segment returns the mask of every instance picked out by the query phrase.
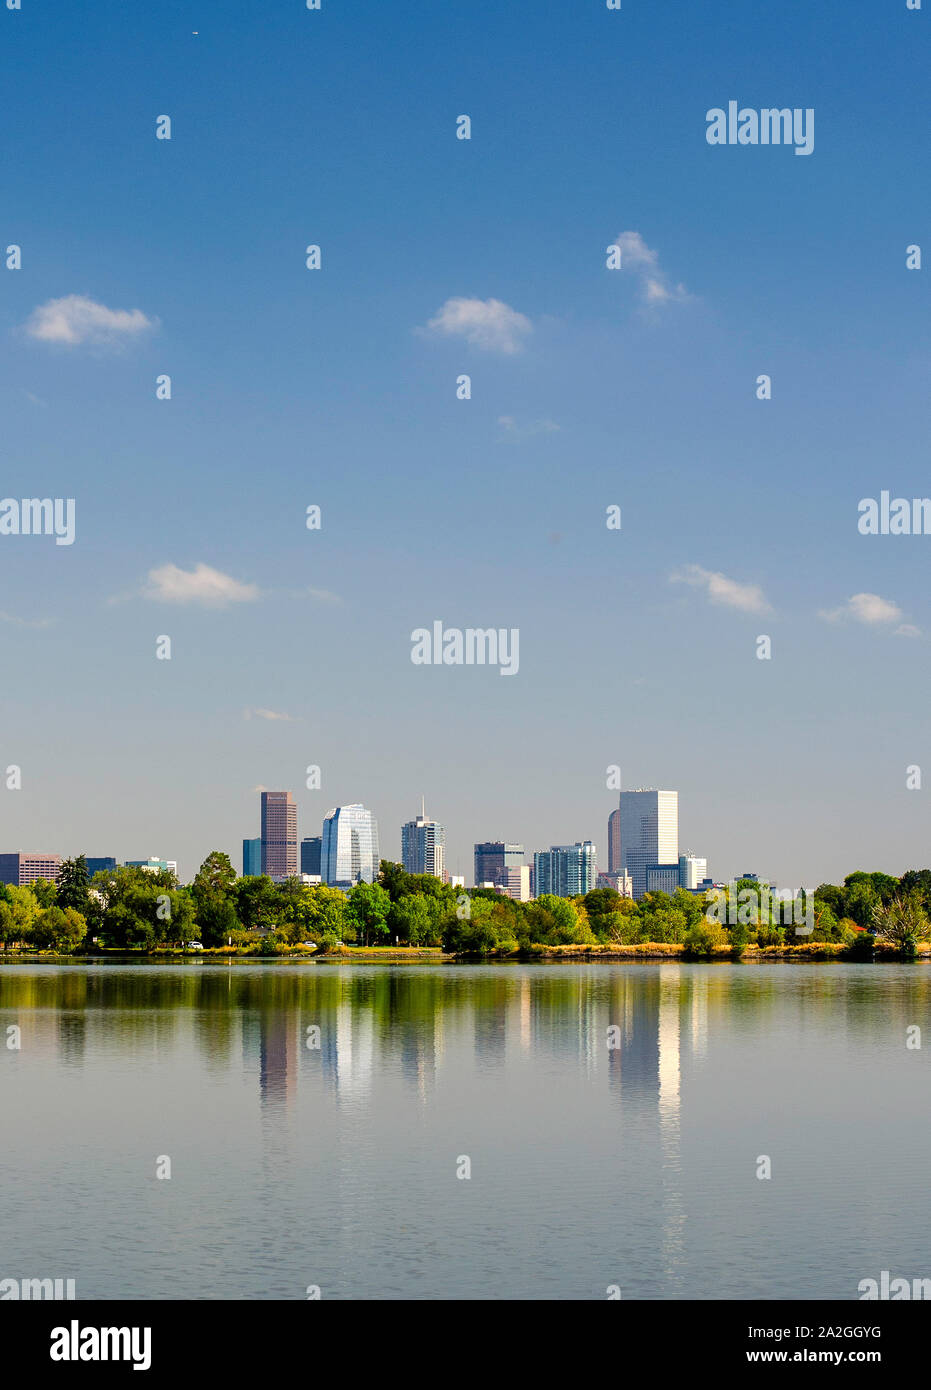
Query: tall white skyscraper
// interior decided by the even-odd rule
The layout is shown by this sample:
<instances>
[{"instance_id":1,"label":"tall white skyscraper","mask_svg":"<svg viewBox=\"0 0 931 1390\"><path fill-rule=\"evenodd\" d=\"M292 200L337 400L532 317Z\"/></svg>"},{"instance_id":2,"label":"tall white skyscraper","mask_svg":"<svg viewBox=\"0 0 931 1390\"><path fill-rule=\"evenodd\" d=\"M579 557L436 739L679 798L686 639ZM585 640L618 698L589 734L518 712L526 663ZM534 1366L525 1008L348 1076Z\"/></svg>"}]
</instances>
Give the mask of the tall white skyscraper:
<instances>
[{"instance_id":1,"label":"tall white skyscraper","mask_svg":"<svg viewBox=\"0 0 931 1390\"><path fill-rule=\"evenodd\" d=\"M402 861L405 871L414 874L425 874L444 879L445 827L427 818L423 808L420 816L402 825Z\"/></svg>"},{"instance_id":2,"label":"tall white skyscraper","mask_svg":"<svg viewBox=\"0 0 931 1390\"><path fill-rule=\"evenodd\" d=\"M679 885L688 891L696 890L707 875L707 859L693 855L689 850L679 856Z\"/></svg>"},{"instance_id":3,"label":"tall white skyscraper","mask_svg":"<svg viewBox=\"0 0 931 1390\"><path fill-rule=\"evenodd\" d=\"M621 866L632 878L634 899L640 899L647 890L647 868L653 865L678 865L678 791L638 789L621 793L619 806Z\"/></svg>"},{"instance_id":4,"label":"tall white skyscraper","mask_svg":"<svg viewBox=\"0 0 931 1390\"><path fill-rule=\"evenodd\" d=\"M323 821L321 856L321 877L324 884L348 889L360 881L371 883L376 880L379 870L379 860L377 826L373 813L359 803L332 809Z\"/></svg>"}]
</instances>

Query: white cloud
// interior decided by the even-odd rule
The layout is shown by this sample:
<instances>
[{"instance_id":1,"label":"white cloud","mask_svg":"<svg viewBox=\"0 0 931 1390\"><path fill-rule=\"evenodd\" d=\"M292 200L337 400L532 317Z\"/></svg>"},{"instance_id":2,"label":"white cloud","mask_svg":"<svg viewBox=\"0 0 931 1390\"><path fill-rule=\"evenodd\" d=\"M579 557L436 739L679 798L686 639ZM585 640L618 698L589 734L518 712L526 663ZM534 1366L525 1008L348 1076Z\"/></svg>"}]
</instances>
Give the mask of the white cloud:
<instances>
[{"instance_id":1,"label":"white cloud","mask_svg":"<svg viewBox=\"0 0 931 1390\"><path fill-rule=\"evenodd\" d=\"M232 603L251 601L260 596L256 585L242 583L202 563L197 564L192 571L186 571L170 563L149 571L143 596L155 600L177 603L198 603L212 607L222 607Z\"/></svg>"},{"instance_id":2,"label":"white cloud","mask_svg":"<svg viewBox=\"0 0 931 1390\"><path fill-rule=\"evenodd\" d=\"M40 341L75 346L86 343L101 345L121 343L156 325L158 320L148 318L141 310L113 310L85 296L71 295L50 300L34 309L24 327L29 336Z\"/></svg>"},{"instance_id":3,"label":"white cloud","mask_svg":"<svg viewBox=\"0 0 931 1390\"><path fill-rule=\"evenodd\" d=\"M500 416L498 422L507 437L514 440L521 439L544 433L558 432L561 428L558 424L548 419L543 419L530 422L525 425L519 425L513 416Z\"/></svg>"},{"instance_id":4,"label":"white cloud","mask_svg":"<svg viewBox=\"0 0 931 1390\"><path fill-rule=\"evenodd\" d=\"M634 269L655 268L658 264L658 252L648 247L640 233L631 230L620 233L615 240L621 251L621 263L622 269Z\"/></svg>"},{"instance_id":5,"label":"white cloud","mask_svg":"<svg viewBox=\"0 0 931 1390\"><path fill-rule=\"evenodd\" d=\"M287 713L275 711L264 708L253 708L247 707L244 711L244 718L248 719L254 716L267 721L278 722L294 722L293 717Z\"/></svg>"},{"instance_id":6,"label":"white cloud","mask_svg":"<svg viewBox=\"0 0 931 1390\"><path fill-rule=\"evenodd\" d=\"M631 270L639 277L641 297L646 304L655 305L688 301L691 297L682 283L672 284L663 270L659 267L658 253L647 245L639 232L628 230L619 234L615 242L621 252L621 271Z\"/></svg>"},{"instance_id":7,"label":"white cloud","mask_svg":"<svg viewBox=\"0 0 931 1390\"><path fill-rule=\"evenodd\" d=\"M843 604L836 609L819 611L819 616L828 621L834 622L849 619L868 625L879 625L897 622L902 618L902 611L896 603L871 593L860 593L852 596ZM902 635L914 635L909 632Z\"/></svg>"},{"instance_id":8,"label":"white cloud","mask_svg":"<svg viewBox=\"0 0 931 1390\"><path fill-rule=\"evenodd\" d=\"M0 621L9 624L20 627L40 629L51 626L56 621L53 619L46 618L40 619L26 619L16 615L4 611L0 611Z\"/></svg>"},{"instance_id":9,"label":"white cloud","mask_svg":"<svg viewBox=\"0 0 931 1390\"><path fill-rule=\"evenodd\" d=\"M449 298L426 327L435 333L450 336L461 336L472 345L483 350L512 355L522 350L524 338L533 330L529 318L497 299L480 300L475 298Z\"/></svg>"},{"instance_id":10,"label":"white cloud","mask_svg":"<svg viewBox=\"0 0 931 1390\"><path fill-rule=\"evenodd\" d=\"M695 587L704 589L708 598L715 603L735 608L742 611L760 614L773 611L758 585L742 584L718 572L711 572L695 564L686 566L669 577L671 582L683 582Z\"/></svg>"},{"instance_id":11,"label":"white cloud","mask_svg":"<svg viewBox=\"0 0 931 1390\"><path fill-rule=\"evenodd\" d=\"M674 286L664 280L653 277L647 277L643 286L643 297L648 303L653 304L688 301L691 297L681 283Z\"/></svg>"},{"instance_id":12,"label":"white cloud","mask_svg":"<svg viewBox=\"0 0 931 1390\"><path fill-rule=\"evenodd\" d=\"M921 629L912 624L903 624L895 629L894 635L909 637L917 637L921 636Z\"/></svg>"}]
</instances>

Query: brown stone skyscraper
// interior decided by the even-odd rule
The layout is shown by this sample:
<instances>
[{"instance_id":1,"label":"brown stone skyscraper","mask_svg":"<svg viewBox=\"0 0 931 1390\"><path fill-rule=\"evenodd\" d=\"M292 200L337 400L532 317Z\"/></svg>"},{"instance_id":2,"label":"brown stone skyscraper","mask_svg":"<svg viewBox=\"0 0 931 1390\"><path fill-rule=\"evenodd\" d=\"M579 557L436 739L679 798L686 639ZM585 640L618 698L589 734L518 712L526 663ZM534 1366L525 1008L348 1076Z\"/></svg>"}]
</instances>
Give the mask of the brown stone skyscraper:
<instances>
[{"instance_id":1,"label":"brown stone skyscraper","mask_svg":"<svg viewBox=\"0 0 931 1390\"><path fill-rule=\"evenodd\" d=\"M297 809L290 792L266 792L261 792L261 872L273 878L284 878L298 873Z\"/></svg>"}]
</instances>

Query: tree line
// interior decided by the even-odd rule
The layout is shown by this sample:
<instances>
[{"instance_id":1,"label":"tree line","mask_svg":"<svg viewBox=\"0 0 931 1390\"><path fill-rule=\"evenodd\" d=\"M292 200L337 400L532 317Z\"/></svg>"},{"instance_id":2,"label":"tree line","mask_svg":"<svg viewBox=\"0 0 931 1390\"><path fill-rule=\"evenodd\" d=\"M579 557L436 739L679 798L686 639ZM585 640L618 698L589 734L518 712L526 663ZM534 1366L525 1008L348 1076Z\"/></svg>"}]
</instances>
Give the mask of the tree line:
<instances>
[{"instance_id":1,"label":"tree line","mask_svg":"<svg viewBox=\"0 0 931 1390\"><path fill-rule=\"evenodd\" d=\"M26 887L0 885L0 945L72 952L89 947L152 950L197 941L208 947L233 946L267 953L308 941L326 952L339 944L429 946L466 955L504 954L555 945L682 943L690 955L706 955L724 945L739 953L749 945L769 946L805 942L836 942L851 954L868 956L873 939L891 942L905 956L915 955L917 943L931 938L931 870L910 870L900 878L882 873L852 872L841 885L821 884L814 892L813 931L799 936L776 901L767 901L756 880L740 880L725 891L725 911L712 920L705 897L677 889L673 894L649 893L636 903L605 887L568 899L545 894L525 904L488 889L457 889L433 877L407 873L401 865L382 860L376 883L359 883L347 892L325 885L309 886L296 876L278 884L266 876L237 876L226 853L209 853L190 885L181 885L171 871L124 867L102 871L89 881L85 855L63 861L57 884L42 880Z\"/></svg>"}]
</instances>

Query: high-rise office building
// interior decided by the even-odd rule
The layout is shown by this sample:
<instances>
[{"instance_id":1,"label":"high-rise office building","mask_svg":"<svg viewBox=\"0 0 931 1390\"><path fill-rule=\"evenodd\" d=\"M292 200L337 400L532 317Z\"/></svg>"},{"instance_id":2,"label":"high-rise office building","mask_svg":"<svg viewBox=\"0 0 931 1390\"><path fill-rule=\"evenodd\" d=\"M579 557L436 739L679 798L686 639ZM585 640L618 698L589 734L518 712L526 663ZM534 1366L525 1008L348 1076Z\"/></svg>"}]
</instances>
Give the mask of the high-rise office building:
<instances>
[{"instance_id":1,"label":"high-rise office building","mask_svg":"<svg viewBox=\"0 0 931 1390\"><path fill-rule=\"evenodd\" d=\"M115 857L85 857L87 868L88 879L91 880L97 872L109 872L113 870L117 867L117 862Z\"/></svg>"},{"instance_id":2,"label":"high-rise office building","mask_svg":"<svg viewBox=\"0 0 931 1390\"><path fill-rule=\"evenodd\" d=\"M608 874L615 874L623 872L623 865L621 843L621 811L617 809L610 814L608 822Z\"/></svg>"},{"instance_id":3,"label":"high-rise office building","mask_svg":"<svg viewBox=\"0 0 931 1390\"><path fill-rule=\"evenodd\" d=\"M321 852L321 876L323 883L342 888L351 888L357 882L375 882L379 871L379 860L377 824L372 812L359 803L332 809L324 819Z\"/></svg>"},{"instance_id":4,"label":"high-rise office building","mask_svg":"<svg viewBox=\"0 0 931 1390\"><path fill-rule=\"evenodd\" d=\"M172 872L177 878L178 870L177 861L169 861L156 857L151 857L147 859L135 861L125 861L125 867L135 867L143 869L149 872Z\"/></svg>"},{"instance_id":5,"label":"high-rise office building","mask_svg":"<svg viewBox=\"0 0 931 1390\"><path fill-rule=\"evenodd\" d=\"M427 818L423 806L421 816L403 825L401 834L403 867L409 873L431 875L440 879L444 879L445 827Z\"/></svg>"},{"instance_id":6,"label":"high-rise office building","mask_svg":"<svg viewBox=\"0 0 931 1390\"><path fill-rule=\"evenodd\" d=\"M649 866L678 864L678 791L650 789L638 789L620 793L620 835L622 862L619 867L628 872L633 880L633 896L639 900L647 890L647 870Z\"/></svg>"},{"instance_id":7,"label":"high-rise office building","mask_svg":"<svg viewBox=\"0 0 931 1390\"><path fill-rule=\"evenodd\" d=\"M679 857L679 886L689 891L695 891L707 877L707 859L695 856L687 851Z\"/></svg>"},{"instance_id":8,"label":"high-rise office building","mask_svg":"<svg viewBox=\"0 0 931 1390\"><path fill-rule=\"evenodd\" d=\"M680 867L678 862L673 864L664 864L648 865L646 871L646 889L647 893L661 892L671 895L675 893L680 884Z\"/></svg>"},{"instance_id":9,"label":"high-rise office building","mask_svg":"<svg viewBox=\"0 0 931 1390\"><path fill-rule=\"evenodd\" d=\"M314 876L321 876L321 862L322 836L303 838L300 845L300 873Z\"/></svg>"},{"instance_id":10,"label":"high-rise office building","mask_svg":"<svg viewBox=\"0 0 931 1390\"><path fill-rule=\"evenodd\" d=\"M279 880L292 876L296 876L299 870L297 832L297 807L289 791L263 791L261 795L261 872Z\"/></svg>"},{"instance_id":11,"label":"high-rise office building","mask_svg":"<svg viewBox=\"0 0 931 1390\"><path fill-rule=\"evenodd\" d=\"M523 845L501 842L483 842L474 844L474 884L479 885L485 882L498 883L507 868L518 867L525 862L525 851Z\"/></svg>"},{"instance_id":12,"label":"high-rise office building","mask_svg":"<svg viewBox=\"0 0 931 1390\"><path fill-rule=\"evenodd\" d=\"M534 895L551 894L561 897L570 897L588 893L594 887L596 874L595 845L591 840L563 846L553 846L547 851L534 853Z\"/></svg>"},{"instance_id":13,"label":"high-rise office building","mask_svg":"<svg viewBox=\"0 0 931 1390\"><path fill-rule=\"evenodd\" d=\"M522 902L528 902L531 896L530 883L531 873L530 866L526 864L505 869L497 884L510 898Z\"/></svg>"},{"instance_id":14,"label":"high-rise office building","mask_svg":"<svg viewBox=\"0 0 931 1390\"><path fill-rule=\"evenodd\" d=\"M18 886L25 886L41 879L57 883L62 862L60 856L51 854L35 854L18 852L0 853L0 883Z\"/></svg>"},{"instance_id":15,"label":"high-rise office building","mask_svg":"<svg viewBox=\"0 0 931 1390\"><path fill-rule=\"evenodd\" d=\"M262 844L261 837L242 840L242 876L259 876L262 872Z\"/></svg>"}]
</instances>

